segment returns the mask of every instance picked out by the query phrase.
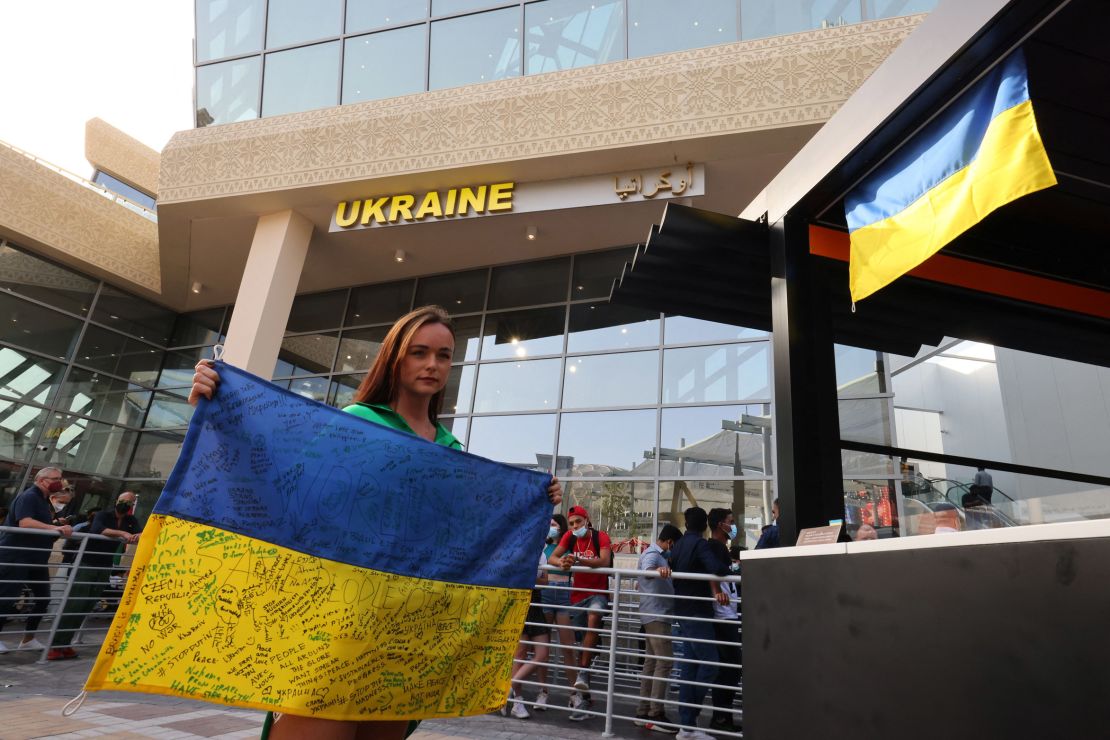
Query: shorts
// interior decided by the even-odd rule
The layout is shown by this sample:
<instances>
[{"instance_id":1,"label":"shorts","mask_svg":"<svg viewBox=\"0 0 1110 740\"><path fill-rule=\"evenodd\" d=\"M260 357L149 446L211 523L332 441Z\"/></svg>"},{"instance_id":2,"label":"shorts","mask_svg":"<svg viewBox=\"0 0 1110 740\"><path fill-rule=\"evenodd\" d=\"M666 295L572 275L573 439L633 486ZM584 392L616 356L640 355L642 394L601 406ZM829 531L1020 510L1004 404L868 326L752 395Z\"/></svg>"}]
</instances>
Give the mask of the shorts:
<instances>
[{"instance_id":1,"label":"shorts","mask_svg":"<svg viewBox=\"0 0 1110 740\"><path fill-rule=\"evenodd\" d=\"M575 609L572 616L572 624L576 627L582 628L587 626L588 617L590 613L599 612L603 614L609 609L609 601L607 596L603 594L594 594L574 604Z\"/></svg>"},{"instance_id":2,"label":"shorts","mask_svg":"<svg viewBox=\"0 0 1110 740\"><path fill-rule=\"evenodd\" d=\"M543 610L538 606L533 604L529 608L526 617L526 622L523 628L523 634L530 638L534 638L543 635L549 634L551 628L547 625Z\"/></svg>"},{"instance_id":3,"label":"shorts","mask_svg":"<svg viewBox=\"0 0 1110 740\"><path fill-rule=\"evenodd\" d=\"M570 614L570 610L566 608L570 605L570 581L560 583L552 583L551 586L559 586L562 588L545 588L541 590L541 596L542 610L545 615Z\"/></svg>"}]
</instances>

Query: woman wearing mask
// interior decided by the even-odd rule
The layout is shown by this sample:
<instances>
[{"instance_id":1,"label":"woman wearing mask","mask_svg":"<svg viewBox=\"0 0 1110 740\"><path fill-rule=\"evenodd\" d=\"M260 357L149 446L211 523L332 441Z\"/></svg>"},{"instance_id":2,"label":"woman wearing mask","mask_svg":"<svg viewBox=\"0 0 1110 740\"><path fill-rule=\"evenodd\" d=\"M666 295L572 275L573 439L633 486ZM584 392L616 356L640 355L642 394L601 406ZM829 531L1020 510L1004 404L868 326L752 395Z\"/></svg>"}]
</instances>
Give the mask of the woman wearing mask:
<instances>
[{"instance_id":1,"label":"woman wearing mask","mask_svg":"<svg viewBox=\"0 0 1110 740\"><path fill-rule=\"evenodd\" d=\"M391 327L372 366L356 392L353 404L343 410L366 420L406 432L454 449L462 449L459 441L438 421L455 345L454 326L445 310L437 306L424 306L402 317ZM407 736L418 723L404 720L361 721L336 721L285 714L272 721L269 716L262 735L275 740L310 738L314 740L398 740ZM210 399L218 386L218 375L207 360L196 365L189 401L194 404L202 396ZM561 484L554 478L547 494L554 505L562 499ZM464 537L478 538L481 532L459 533Z\"/></svg>"}]
</instances>

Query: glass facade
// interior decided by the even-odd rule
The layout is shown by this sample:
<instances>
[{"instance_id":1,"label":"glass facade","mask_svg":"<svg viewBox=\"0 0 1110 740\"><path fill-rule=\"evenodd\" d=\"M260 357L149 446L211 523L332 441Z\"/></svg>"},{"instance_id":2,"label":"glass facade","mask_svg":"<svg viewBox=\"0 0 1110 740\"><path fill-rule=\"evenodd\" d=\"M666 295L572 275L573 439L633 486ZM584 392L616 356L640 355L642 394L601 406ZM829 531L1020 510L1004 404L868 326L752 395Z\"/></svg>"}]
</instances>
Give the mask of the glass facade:
<instances>
[{"instance_id":1,"label":"glass facade","mask_svg":"<svg viewBox=\"0 0 1110 740\"><path fill-rule=\"evenodd\" d=\"M930 11L937 0L683 0L516 0L322 0L316 4L292 0L196 0L196 123L197 127L516 77L745 40Z\"/></svg>"}]
</instances>

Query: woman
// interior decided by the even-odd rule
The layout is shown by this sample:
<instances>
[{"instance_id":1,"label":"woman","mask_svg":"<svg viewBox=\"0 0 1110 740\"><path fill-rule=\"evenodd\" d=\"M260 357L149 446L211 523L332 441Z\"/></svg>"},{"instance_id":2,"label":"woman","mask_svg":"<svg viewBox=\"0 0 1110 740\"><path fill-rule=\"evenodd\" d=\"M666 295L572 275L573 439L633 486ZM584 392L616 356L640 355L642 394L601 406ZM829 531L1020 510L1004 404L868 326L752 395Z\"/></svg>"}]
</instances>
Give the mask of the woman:
<instances>
[{"instance_id":1,"label":"woman","mask_svg":"<svg viewBox=\"0 0 1110 740\"><path fill-rule=\"evenodd\" d=\"M445 311L437 306L425 306L411 312L397 321L389 331L371 368L356 392L353 404L343 410L365 419L391 427L455 449L461 449L461 444L438 420L453 355L455 341L453 324ZM406 720L372 721L337 721L283 714L274 722L268 736L273 740L311 738L319 740L401 740L417 725ZM218 386L218 375L208 361L201 361L195 368L189 402L194 405L201 396L210 399ZM547 492L553 504L561 503L562 485L554 478ZM482 534L461 532L459 536L476 539Z\"/></svg>"},{"instance_id":2,"label":"woman","mask_svg":"<svg viewBox=\"0 0 1110 740\"><path fill-rule=\"evenodd\" d=\"M502 715L510 715L519 719L528 719L530 715L523 702L522 689L522 681L536 671L539 683L546 683L547 672L546 667L549 654L550 630L545 621L544 615L540 607L540 586L547 585L547 556L542 551L537 566L537 587L532 590L532 601L527 613L521 637L521 641L513 657L514 671L512 675L508 702L501 710ZM546 709L546 689L542 688L536 700L537 709ZM530 649L534 658L529 662L527 658Z\"/></svg>"},{"instance_id":3,"label":"woman","mask_svg":"<svg viewBox=\"0 0 1110 740\"><path fill-rule=\"evenodd\" d=\"M574 630L571 625L570 596L571 576L563 571L547 571L547 588L543 589L541 597L544 615L548 623L555 625L565 662L569 665L572 661L567 651L572 651L575 645ZM554 514L551 519L548 543L543 552L548 559L569 529L566 517L561 514ZM546 686L536 698L537 705L547 705L548 694ZM546 683L546 670L540 679L541 683Z\"/></svg>"}]
</instances>

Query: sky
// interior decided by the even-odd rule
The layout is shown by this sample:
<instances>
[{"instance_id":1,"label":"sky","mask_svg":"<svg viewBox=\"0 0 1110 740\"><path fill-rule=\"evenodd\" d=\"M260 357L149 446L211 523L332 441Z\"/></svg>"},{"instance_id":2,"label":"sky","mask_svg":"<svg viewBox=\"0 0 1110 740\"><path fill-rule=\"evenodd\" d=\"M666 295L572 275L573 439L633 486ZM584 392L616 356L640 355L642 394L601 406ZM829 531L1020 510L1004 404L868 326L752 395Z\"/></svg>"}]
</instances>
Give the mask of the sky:
<instances>
[{"instance_id":1,"label":"sky","mask_svg":"<svg viewBox=\"0 0 1110 740\"><path fill-rule=\"evenodd\" d=\"M93 171L84 156L84 127L87 120L97 116L159 151L174 132L192 127L192 79L193 0L0 0L0 140L87 178Z\"/></svg>"}]
</instances>

